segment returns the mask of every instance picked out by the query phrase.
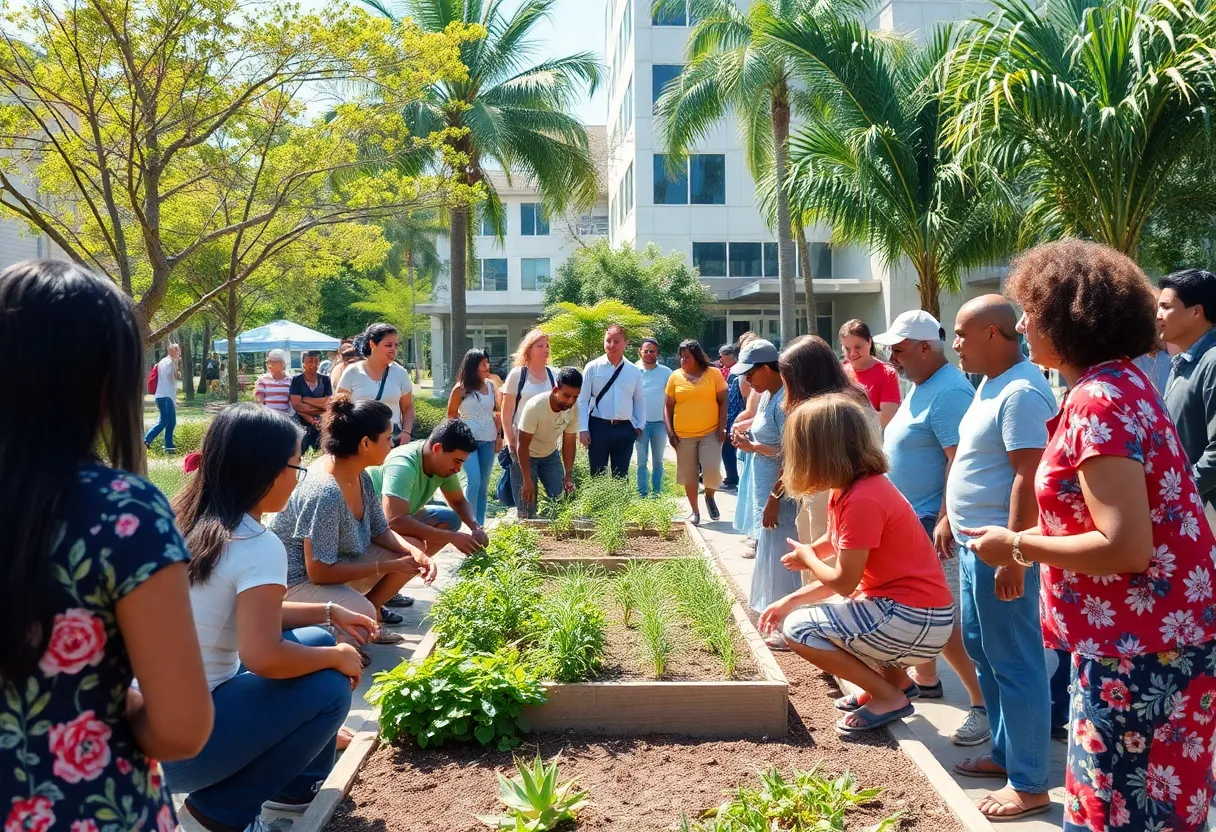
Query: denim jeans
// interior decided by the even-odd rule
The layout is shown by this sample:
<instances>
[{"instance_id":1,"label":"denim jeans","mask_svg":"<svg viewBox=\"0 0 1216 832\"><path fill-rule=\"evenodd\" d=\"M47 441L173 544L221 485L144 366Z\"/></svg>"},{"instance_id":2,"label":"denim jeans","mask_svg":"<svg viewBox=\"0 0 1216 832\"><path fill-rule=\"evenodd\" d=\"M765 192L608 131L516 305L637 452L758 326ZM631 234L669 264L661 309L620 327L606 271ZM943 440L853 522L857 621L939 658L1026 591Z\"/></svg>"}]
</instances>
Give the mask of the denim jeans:
<instances>
[{"instance_id":1,"label":"denim jeans","mask_svg":"<svg viewBox=\"0 0 1216 832\"><path fill-rule=\"evenodd\" d=\"M145 445L150 445L160 433L164 431L164 447L167 452L175 451L174 432L176 425L176 418L175 399L167 397L160 397L155 399L159 415L158 421L146 434L144 438Z\"/></svg>"},{"instance_id":2,"label":"denim jeans","mask_svg":"<svg viewBox=\"0 0 1216 832\"><path fill-rule=\"evenodd\" d=\"M542 485L549 499L555 499L564 493L564 483L565 473L560 450L555 450L549 456L538 458L530 457L530 467L533 483ZM518 462L513 459L512 472L512 486L516 505L520 519L535 516L539 488L535 489L533 498L529 504L525 505L521 495L523 478L522 470Z\"/></svg>"},{"instance_id":3,"label":"denim jeans","mask_svg":"<svg viewBox=\"0 0 1216 832\"><path fill-rule=\"evenodd\" d=\"M968 654L974 662L992 732L992 760L1007 770L1009 784L1016 789L1039 794L1047 791L1050 765L1050 696L1039 614L1039 569L1024 570L1024 595L1013 601L1000 601L994 592L995 569L977 559L970 551L961 546L955 550L959 559L963 638Z\"/></svg>"},{"instance_id":4,"label":"denim jeans","mask_svg":"<svg viewBox=\"0 0 1216 832\"><path fill-rule=\"evenodd\" d=\"M454 510L447 506L427 505L413 515L415 519L429 526L450 531L459 531L463 525L459 516Z\"/></svg>"},{"instance_id":5,"label":"denim jeans","mask_svg":"<svg viewBox=\"0 0 1216 832\"><path fill-rule=\"evenodd\" d=\"M590 445L588 452L590 471L593 476L598 475L611 465L612 476L619 478L626 478L637 437L637 433L631 422L627 421L613 424L606 420L592 416L589 420Z\"/></svg>"},{"instance_id":6,"label":"denim jeans","mask_svg":"<svg viewBox=\"0 0 1216 832\"><path fill-rule=\"evenodd\" d=\"M642 435L636 440L637 462L637 485L639 493L643 496L660 493L662 489L664 451L667 443L666 425L661 419L657 421L648 421L643 428ZM648 487L648 460L652 461Z\"/></svg>"},{"instance_id":7,"label":"denim jeans","mask_svg":"<svg viewBox=\"0 0 1216 832\"><path fill-rule=\"evenodd\" d=\"M1058 661L1057 666L1050 678L1049 684L1051 703L1051 723L1052 728L1067 727L1069 722L1070 698L1070 684L1072 657L1071 652L1060 650L1053 650Z\"/></svg>"},{"instance_id":8,"label":"denim jeans","mask_svg":"<svg viewBox=\"0 0 1216 832\"><path fill-rule=\"evenodd\" d=\"M725 477L722 484L722 488L737 488L739 484L738 462L737 457L737 450L729 438L723 443L721 454Z\"/></svg>"},{"instance_id":9,"label":"denim jeans","mask_svg":"<svg viewBox=\"0 0 1216 832\"><path fill-rule=\"evenodd\" d=\"M212 691L215 712L214 727L205 747L191 760L162 763L168 785L173 793L185 795L205 816L241 829L260 815L263 802L277 797L302 798L312 794L313 785L327 776L335 760L336 734L346 718L351 702L350 680L335 670L324 670L289 679L267 679L241 668L239 674ZM283 637L311 647L333 646L334 640L323 628L311 627L285 632Z\"/></svg>"},{"instance_id":10,"label":"denim jeans","mask_svg":"<svg viewBox=\"0 0 1216 832\"><path fill-rule=\"evenodd\" d=\"M488 502L488 490L490 477L493 471L495 458L494 441L478 441L476 451L469 456L463 467L466 478L464 493L466 498L473 510L474 516L479 524L484 524Z\"/></svg>"}]
</instances>

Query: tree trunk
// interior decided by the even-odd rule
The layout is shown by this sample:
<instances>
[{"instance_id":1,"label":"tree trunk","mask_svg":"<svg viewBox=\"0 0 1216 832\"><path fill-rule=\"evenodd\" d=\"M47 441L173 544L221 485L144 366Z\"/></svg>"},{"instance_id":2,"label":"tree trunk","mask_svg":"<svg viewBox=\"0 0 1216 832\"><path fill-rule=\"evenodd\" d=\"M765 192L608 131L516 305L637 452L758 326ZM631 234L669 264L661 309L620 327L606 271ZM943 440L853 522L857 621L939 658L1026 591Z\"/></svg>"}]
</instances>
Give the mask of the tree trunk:
<instances>
[{"instance_id":1,"label":"tree trunk","mask_svg":"<svg viewBox=\"0 0 1216 832\"><path fill-rule=\"evenodd\" d=\"M930 265L918 269L918 281L917 286L922 310L929 312L940 322L941 318L940 303L940 285L936 269Z\"/></svg>"},{"instance_id":2,"label":"tree trunk","mask_svg":"<svg viewBox=\"0 0 1216 832\"><path fill-rule=\"evenodd\" d=\"M797 335L796 320L796 291L793 243L789 201L785 188L788 160L788 142L790 127L790 108L787 98L781 94L774 94L771 105L771 114L775 148L774 167L776 182L776 226L778 238L778 257L780 338L782 346L789 344Z\"/></svg>"},{"instance_id":3,"label":"tree trunk","mask_svg":"<svg viewBox=\"0 0 1216 832\"><path fill-rule=\"evenodd\" d=\"M413 249L411 247L406 249L405 256L407 271L407 281L410 292L410 305L411 339L414 367L414 384L420 383L421 356L419 328L416 313L415 272Z\"/></svg>"},{"instance_id":4,"label":"tree trunk","mask_svg":"<svg viewBox=\"0 0 1216 832\"><path fill-rule=\"evenodd\" d=\"M203 370L202 389L204 394L211 393L210 382L206 377L206 364L213 352L212 339L212 329L209 317L204 317L204 324L202 350L202 366Z\"/></svg>"},{"instance_id":5,"label":"tree trunk","mask_svg":"<svg viewBox=\"0 0 1216 832\"><path fill-rule=\"evenodd\" d=\"M457 356L463 354L467 336L466 299L468 258L468 231L469 209L466 205L452 208L450 212L450 239L451 243L450 258L450 339L444 370L445 390L453 381L452 374L448 368L453 367ZM440 390L435 390L435 395L439 394Z\"/></svg>"},{"instance_id":6,"label":"tree trunk","mask_svg":"<svg viewBox=\"0 0 1216 832\"><path fill-rule=\"evenodd\" d=\"M179 339L181 351L181 361L183 380L183 389L185 401L192 402L195 396L194 373L193 327L185 326L180 329L181 335Z\"/></svg>"},{"instance_id":7,"label":"tree trunk","mask_svg":"<svg viewBox=\"0 0 1216 832\"><path fill-rule=\"evenodd\" d=\"M238 402L238 363L236 341L237 333L237 289L235 285L229 289L228 297L227 312L225 323L228 343L227 347L228 361L228 402L233 403Z\"/></svg>"},{"instance_id":8,"label":"tree trunk","mask_svg":"<svg viewBox=\"0 0 1216 832\"><path fill-rule=\"evenodd\" d=\"M808 334L818 335L817 328L817 313L809 248L804 227L799 221L794 228L794 235L803 277L805 300L808 322Z\"/></svg>"}]
</instances>

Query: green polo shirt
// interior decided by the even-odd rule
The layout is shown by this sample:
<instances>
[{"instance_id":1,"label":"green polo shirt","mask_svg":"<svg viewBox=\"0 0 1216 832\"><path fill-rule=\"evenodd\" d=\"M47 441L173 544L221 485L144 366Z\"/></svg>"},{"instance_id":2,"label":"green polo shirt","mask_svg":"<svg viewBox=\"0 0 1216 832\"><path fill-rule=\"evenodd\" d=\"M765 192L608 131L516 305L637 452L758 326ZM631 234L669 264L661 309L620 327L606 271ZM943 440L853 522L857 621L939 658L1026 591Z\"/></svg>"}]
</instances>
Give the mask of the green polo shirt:
<instances>
[{"instance_id":1,"label":"green polo shirt","mask_svg":"<svg viewBox=\"0 0 1216 832\"><path fill-rule=\"evenodd\" d=\"M386 458L384 465L367 469L376 492L382 496L393 496L405 501L411 512L416 512L429 502L437 489L450 493L461 491L461 485L457 474L445 478L426 474L423 469L423 451L426 440L418 440L392 450Z\"/></svg>"}]
</instances>

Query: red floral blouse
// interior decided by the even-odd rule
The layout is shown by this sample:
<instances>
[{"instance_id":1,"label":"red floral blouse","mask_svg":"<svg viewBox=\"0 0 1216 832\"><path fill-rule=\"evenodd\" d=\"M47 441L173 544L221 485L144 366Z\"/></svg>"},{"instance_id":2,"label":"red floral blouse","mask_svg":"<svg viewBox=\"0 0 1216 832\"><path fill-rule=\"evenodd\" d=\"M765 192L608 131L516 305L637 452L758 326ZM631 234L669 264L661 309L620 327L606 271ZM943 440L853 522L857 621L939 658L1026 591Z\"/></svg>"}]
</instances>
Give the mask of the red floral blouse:
<instances>
[{"instance_id":1,"label":"red floral blouse","mask_svg":"<svg viewBox=\"0 0 1216 832\"><path fill-rule=\"evenodd\" d=\"M1083 461L1098 455L1122 456L1145 464L1155 549L1146 572L1093 577L1043 565L1040 602L1044 640L1048 647L1075 652L1088 657L1132 657L1202 644L1216 637L1216 598L1213 591L1213 572L1216 568L1216 540L1206 521L1197 489L1175 428L1154 386L1130 361L1120 360L1091 367L1070 392L1059 414L1048 425L1051 436L1037 472L1035 484L1041 532L1048 536L1076 535L1096 528L1081 492L1077 472Z\"/></svg>"}]
</instances>

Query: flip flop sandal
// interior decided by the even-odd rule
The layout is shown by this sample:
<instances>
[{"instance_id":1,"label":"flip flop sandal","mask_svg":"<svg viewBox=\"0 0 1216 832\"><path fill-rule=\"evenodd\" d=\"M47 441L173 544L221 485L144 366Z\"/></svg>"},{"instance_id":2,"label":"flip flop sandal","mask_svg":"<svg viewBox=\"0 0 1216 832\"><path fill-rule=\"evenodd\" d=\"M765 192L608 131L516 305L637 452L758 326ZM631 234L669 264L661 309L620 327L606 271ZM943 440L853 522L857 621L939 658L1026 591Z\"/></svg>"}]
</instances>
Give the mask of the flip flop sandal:
<instances>
[{"instance_id":1,"label":"flip flop sandal","mask_svg":"<svg viewBox=\"0 0 1216 832\"><path fill-rule=\"evenodd\" d=\"M845 734L853 734L864 733L878 729L912 715L916 711L911 703L902 708L888 713L875 715L865 705L844 716L834 724L838 733ZM850 718L859 719L861 724L851 726L848 721Z\"/></svg>"},{"instance_id":2,"label":"flip flop sandal","mask_svg":"<svg viewBox=\"0 0 1216 832\"><path fill-rule=\"evenodd\" d=\"M838 698L833 703L836 709L846 713L853 712L862 706L857 697L857 694L849 694L849 695ZM906 695L908 699L913 700L919 698L919 688L913 683L901 691Z\"/></svg>"},{"instance_id":3,"label":"flip flop sandal","mask_svg":"<svg viewBox=\"0 0 1216 832\"><path fill-rule=\"evenodd\" d=\"M944 698L944 691L942 682L939 680L936 684L927 686L923 685L918 685L920 693L919 698L928 700L933 699L940 699Z\"/></svg>"},{"instance_id":4,"label":"flip flop sandal","mask_svg":"<svg viewBox=\"0 0 1216 832\"><path fill-rule=\"evenodd\" d=\"M1020 811L1010 814L992 814L980 810L982 815L991 823L998 823L1019 820L1023 818L1049 812L1053 805L1049 803L1027 808L1015 800L1005 800L990 794L984 799L994 802L1002 809L1011 806L1017 807Z\"/></svg>"},{"instance_id":5,"label":"flip flop sandal","mask_svg":"<svg viewBox=\"0 0 1216 832\"><path fill-rule=\"evenodd\" d=\"M967 764L984 758L967 758L953 766L954 773L971 778L984 779L994 779L1007 780L1008 776L1008 772L1000 772L993 770L975 768Z\"/></svg>"}]
</instances>

